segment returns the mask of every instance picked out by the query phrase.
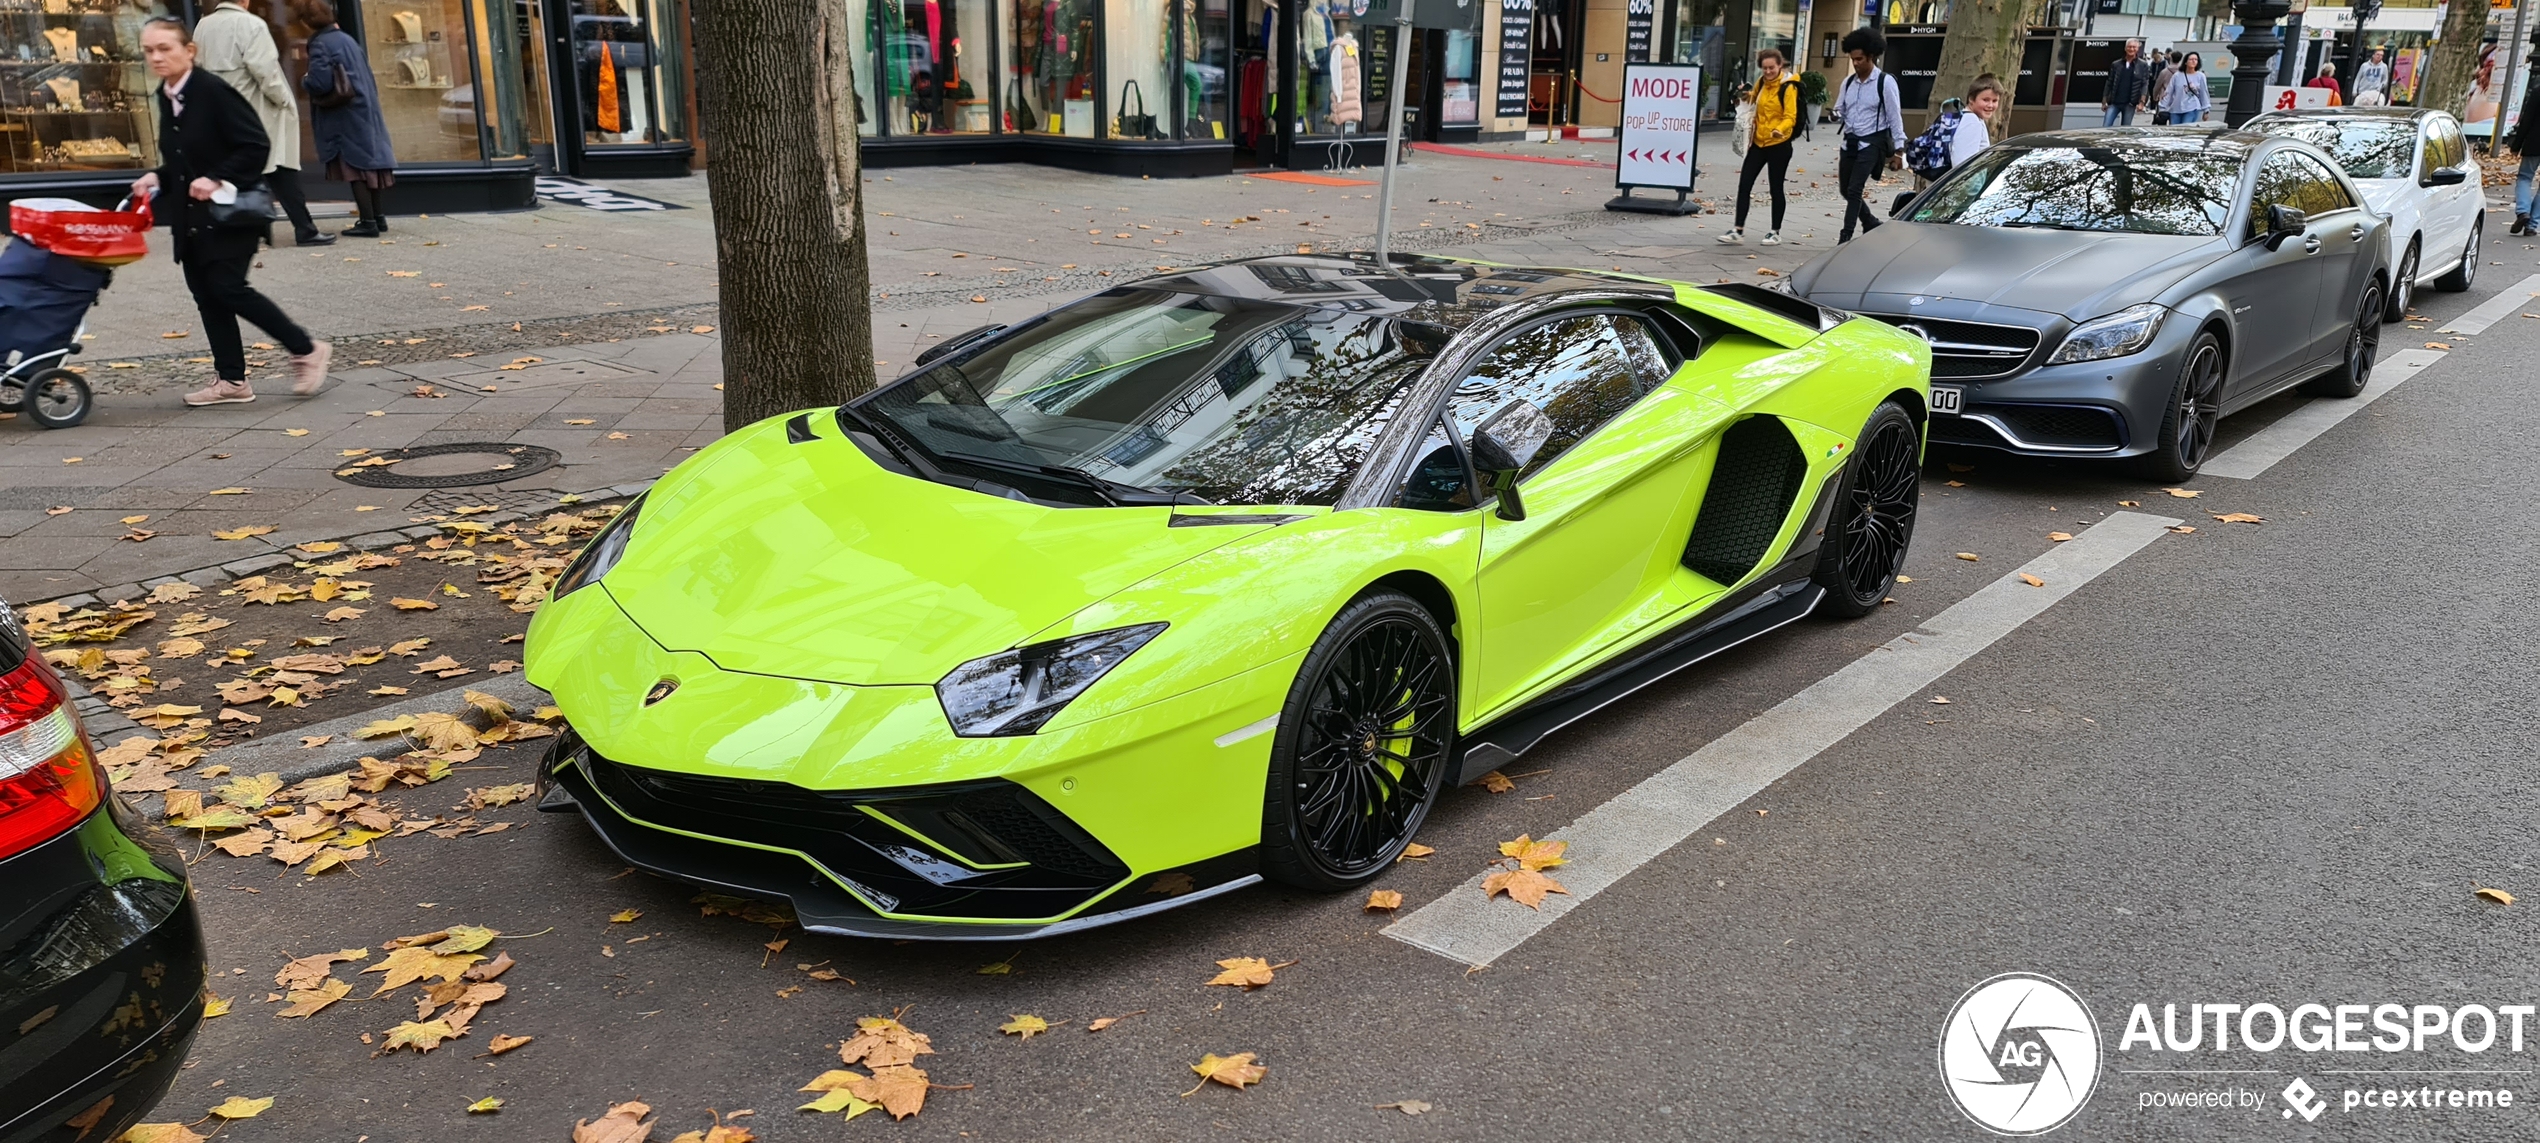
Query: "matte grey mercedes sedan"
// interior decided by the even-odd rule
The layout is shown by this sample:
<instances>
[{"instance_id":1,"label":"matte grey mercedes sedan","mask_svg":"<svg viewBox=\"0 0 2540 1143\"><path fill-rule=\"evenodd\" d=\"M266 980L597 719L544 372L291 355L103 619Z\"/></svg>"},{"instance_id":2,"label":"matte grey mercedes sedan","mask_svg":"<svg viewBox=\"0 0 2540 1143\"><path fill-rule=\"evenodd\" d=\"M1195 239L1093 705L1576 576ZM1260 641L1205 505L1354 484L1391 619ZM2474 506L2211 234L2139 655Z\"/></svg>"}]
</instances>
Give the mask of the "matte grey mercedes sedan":
<instances>
[{"instance_id":1,"label":"matte grey mercedes sedan","mask_svg":"<svg viewBox=\"0 0 2540 1143\"><path fill-rule=\"evenodd\" d=\"M2365 389L2377 349L2390 263L2386 223L2327 154L2296 139L2193 126L2092 129L2022 135L1977 154L1905 205L1896 219L1811 261L1789 279L1792 292L1824 305L1874 316L1927 339L1934 350L1930 440L2042 456L2130 458L2145 476L2176 482L2194 473L2210 455L2220 418L2297 384L2320 396L2350 397Z\"/></svg>"}]
</instances>

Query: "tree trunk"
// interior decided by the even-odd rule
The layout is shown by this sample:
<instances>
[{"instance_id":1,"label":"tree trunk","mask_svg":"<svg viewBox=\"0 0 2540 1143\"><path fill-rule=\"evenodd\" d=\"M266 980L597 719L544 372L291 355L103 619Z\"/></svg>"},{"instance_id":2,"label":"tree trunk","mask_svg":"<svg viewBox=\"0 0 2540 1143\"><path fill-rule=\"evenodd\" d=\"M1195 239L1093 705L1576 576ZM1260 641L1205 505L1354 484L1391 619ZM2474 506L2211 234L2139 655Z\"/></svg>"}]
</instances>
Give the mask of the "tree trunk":
<instances>
[{"instance_id":1,"label":"tree trunk","mask_svg":"<svg viewBox=\"0 0 2540 1143\"><path fill-rule=\"evenodd\" d=\"M2417 89L2417 106L2443 109L2459 116L2468 100L2489 9L2484 3L2454 1L2447 11L2426 72Z\"/></svg>"},{"instance_id":2,"label":"tree trunk","mask_svg":"<svg viewBox=\"0 0 2540 1143\"><path fill-rule=\"evenodd\" d=\"M847 0L712 0L694 7L702 128L716 149L709 190L716 232L726 431L793 410L841 403L874 387L869 260L861 212L861 185L850 33L853 18Z\"/></svg>"},{"instance_id":3,"label":"tree trunk","mask_svg":"<svg viewBox=\"0 0 2540 1143\"><path fill-rule=\"evenodd\" d=\"M1963 99L1968 86L1981 75L1992 74L2009 90L2016 88L2028 20L2029 0L1957 0L1952 7L1928 110L1935 114L1946 99ZM2004 138L2012 102L2006 98L1999 122L1992 125L1995 139Z\"/></svg>"}]
</instances>

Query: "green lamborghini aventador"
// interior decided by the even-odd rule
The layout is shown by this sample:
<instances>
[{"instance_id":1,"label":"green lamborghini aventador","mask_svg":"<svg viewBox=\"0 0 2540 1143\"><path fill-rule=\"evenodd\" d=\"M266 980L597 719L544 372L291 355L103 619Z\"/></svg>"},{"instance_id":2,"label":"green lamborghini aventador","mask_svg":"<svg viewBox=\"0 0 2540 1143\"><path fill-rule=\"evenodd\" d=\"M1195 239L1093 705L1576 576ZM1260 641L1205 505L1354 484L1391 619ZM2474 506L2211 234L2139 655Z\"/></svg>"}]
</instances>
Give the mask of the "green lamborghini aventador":
<instances>
[{"instance_id":1,"label":"green lamborghini aventador","mask_svg":"<svg viewBox=\"0 0 2540 1143\"><path fill-rule=\"evenodd\" d=\"M614 520L570 566L528 632L527 669L571 723L541 767L542 807L579 811L628 862L708 886L790 900L806 929L892 937L1013 940L1120 921L1269 880L1324 891L1366 883L1397 857L1448 788L1503 766L1551 732L1690 663L1819 610L1858 617L1883 601L1914 525L1930 350L1913 336L1776 292L1421 258L1286 256L1225 264L1128 283L1023 322L943 342L909 375L855 402L750 425L686 460Z\"/></svg>"}]
</instances>

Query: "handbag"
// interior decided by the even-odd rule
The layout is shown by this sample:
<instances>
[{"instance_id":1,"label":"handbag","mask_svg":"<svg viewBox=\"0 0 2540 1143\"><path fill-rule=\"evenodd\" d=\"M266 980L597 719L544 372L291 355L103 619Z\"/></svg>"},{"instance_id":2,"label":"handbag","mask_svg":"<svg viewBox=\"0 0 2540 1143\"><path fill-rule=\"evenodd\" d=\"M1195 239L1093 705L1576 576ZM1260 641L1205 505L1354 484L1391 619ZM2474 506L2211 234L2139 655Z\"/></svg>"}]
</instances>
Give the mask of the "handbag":
<instances>
[{"instance_id":1,"label":"handbag","mask_svg":"<svg viewBox=\"0 0 2540 1143\"><path fill-rule=\"evenodd\" d=\"M1149 112L1144 102L1142 89L1134 78L1124 82L1120 103L1122 110L1117 117L1115 137L1142 139L1160 139L1164 137L1157 131L1156 117ZM1130 111L1133 96L1136 111Z\"/></svg>"},{"instance_id":2,"label":"handbag","mask_svg":"<svg viewBox=\"0 0 2540 1143\"><path fill-rule=\"evenodd\" d=\"M1754 131L1756 116L1756 106L1753 99L1740 101L1736 106L1734 117L1735 124L1731 142L1732 152L1743 157L1749 148Z\"/></svg>"},{"instance_id":3,"label":"handbag","mask_svg":"<svg viewBox=\"0 0 2540 1143\"><path fill-rule=\"evenodd\" d=\"M222 230L265 231L272 222L273 199L269 188L259 187L239 190L231 203L206 202L202 203L210 228Z\"/></svg>"}]
</instances>

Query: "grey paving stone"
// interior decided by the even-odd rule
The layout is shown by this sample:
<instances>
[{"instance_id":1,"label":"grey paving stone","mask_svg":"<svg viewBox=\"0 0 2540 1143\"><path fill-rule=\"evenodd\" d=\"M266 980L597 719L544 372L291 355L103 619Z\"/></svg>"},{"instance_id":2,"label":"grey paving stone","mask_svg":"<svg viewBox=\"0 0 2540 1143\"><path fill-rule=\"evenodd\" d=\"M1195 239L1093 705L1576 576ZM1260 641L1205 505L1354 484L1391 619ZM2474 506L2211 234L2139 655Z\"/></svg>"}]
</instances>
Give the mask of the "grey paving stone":
<instances>
[{"instance_id":1,"label":"grey paving stone","mask_svg":"<svg viewBox=\"0 0 2540 1143\"><path fill-rule=\"evenodd\" d=\"M278 553L240 559L220 565L222 569L237 577L243 577L257 574L277 568L290 566L293 561L291 557Z\"/></svg>"},{"instance_id":2,"label":"grey paving stone","mask_svg":"<svg viewBox=\"0 0 2540 1143\"><path fill-rule=\"evenodd\" d=\"M364 549L377 549L390 547L406 542L407 538L403 533L389 531L368 533L350 538L347 542L354 547Z\"/></svg>"},{"instance_id":3,"label":"grey paving stone","mask_svg":"<svg viewBox=\"0 0 2540 1143\"><path fill-rule=\"evenodd\" d=\"M226 582L233 578L224 568L210 567L185 572L179 578L186 582L201 587L210 588Z\"/></svg>"},{"instance_id":4,"label":"grey paving stone","mask_svg":"<svg viewBox=\"0 0 2540 1143\"><path fill-rule=\"evenodd\" d=\"M109 601L130 601L142 598L146 592L139 583L128 583L101 589L95 593L99 598Z\"/></svg>"},{"instance_id":5,"label":"grey paving stone","mask_svg":"<svg viewBox=\"0 0 2540 1143\"><path fill-rule=\"evenodd\" d=\"M79 593L52 601L62 606L73 609L94 606L101 602L97 595L86 593Z\"/></svg>"}]
</instances>

